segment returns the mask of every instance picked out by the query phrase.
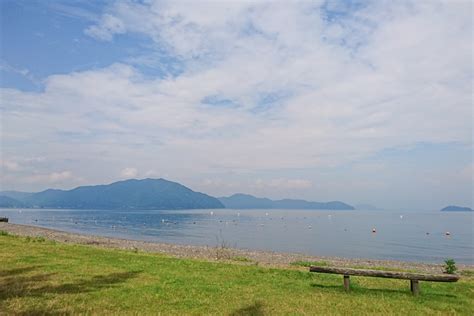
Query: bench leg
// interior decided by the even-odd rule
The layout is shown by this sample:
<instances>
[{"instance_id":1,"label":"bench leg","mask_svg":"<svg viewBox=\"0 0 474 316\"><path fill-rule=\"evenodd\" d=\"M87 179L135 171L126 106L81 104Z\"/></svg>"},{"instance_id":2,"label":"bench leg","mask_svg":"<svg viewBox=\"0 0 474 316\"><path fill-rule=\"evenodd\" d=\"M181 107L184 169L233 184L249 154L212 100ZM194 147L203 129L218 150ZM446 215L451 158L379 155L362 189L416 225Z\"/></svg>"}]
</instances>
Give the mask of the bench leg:
<instances>
[{"instance_id":1,"label":"bench leg","mask_svg":"<svg viewBox=\"0 0 474 316\"><path fill-rule=\"evenodd\" d=\"M411 291L414 296L416 296L418 295L420 291L419 282L418 280L410 280L410 285Z\"/></svg>"},{"instance_id":2,"label":"bench leg","mask_svg":"<svg viewBox=\"0 0 474 316\"><path fill-rule=\"evenodd\" d=\"M350 279L349 275L344 275L343 278L344 284L344 288L346 292L350 291Z\"/></svg>"}]
</instances>

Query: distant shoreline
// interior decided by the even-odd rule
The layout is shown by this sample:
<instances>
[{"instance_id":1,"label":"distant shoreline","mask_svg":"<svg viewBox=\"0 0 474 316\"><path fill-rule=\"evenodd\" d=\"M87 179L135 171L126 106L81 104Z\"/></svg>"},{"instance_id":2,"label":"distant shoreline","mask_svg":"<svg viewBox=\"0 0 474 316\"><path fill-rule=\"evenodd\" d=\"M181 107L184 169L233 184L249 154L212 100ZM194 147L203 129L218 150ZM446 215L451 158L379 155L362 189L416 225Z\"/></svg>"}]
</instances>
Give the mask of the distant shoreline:
<instances>
[{"instance_id":1,"label":"distant shoreline","mask_svg":"<svg viewBox=\"0 0 474 316\"><path fill-rule=\"evenodd\" d=\"M98 246L106 248L140 251L152 253L159 253L180 258L188 258L215 261L232 261L232 258L245 258L247 262L270 267L293 267L292 263L300 261L310 262L324 262L330 265L348 267L361 267L368 268L383 267L395 269L415 270L428 273L443 273L443 265L429 263L388 260L318 256L294 253L284 253L268 251L241 249L226 247L218 247L186 245L143 241L89 235L73 233L52 229L34 226L0 222L0 230L19 236L42 237L59 242ZM457 264L459 270L474 270L474 265L468 264Z\"/></svg>"}]
</instances>

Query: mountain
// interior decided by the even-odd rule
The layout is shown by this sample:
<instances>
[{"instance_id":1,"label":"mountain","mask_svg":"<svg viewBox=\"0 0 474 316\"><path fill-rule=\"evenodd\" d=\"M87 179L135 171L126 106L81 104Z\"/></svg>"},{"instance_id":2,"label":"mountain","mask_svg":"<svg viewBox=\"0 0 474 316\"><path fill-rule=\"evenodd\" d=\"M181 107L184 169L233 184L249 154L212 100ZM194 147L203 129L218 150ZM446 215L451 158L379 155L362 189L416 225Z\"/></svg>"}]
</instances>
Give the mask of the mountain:
<instances>
[{"instance_id":1,"label":"mountain","mask_svg":"<svg viewBox=\"0 0 474 316\"><path fill-rule=\"evenodd\" d=\"M243 194L235 194L228 197L220 197L219 199L226 208L241 209L310 209L333 210L352 210L355 208L350 205L338 201L326 202L312 202L303 200L293 199L271 200L267 198L258 198L251 195Z\"/></svg>"},{"instance_id":2,"label":"mountain","mask_svg":"<svg viewBox=\"0 0 474 316\"><path fill-rule=\"evenodd\" d=\"M22 207L45 208L99 209L183 209L224 208L223 204L217 199L202 193L196 192L178 183L165 180L166 179L146 179L140 180L132 179L105 185L83 186L70 190L61 190L49 189L41 192L28 194L18 194L18 192L0 192L4 197L9 198L4 200L5 205L0 204L1 207L16 207L11 205L14 201L9 200L12 199L23 203Z\"/></svg>"},{"instance_id":3,"label":"mountain","mask_svg":"<svg viewBox=\"0 0 474 316\"><path fill-rule=\"evenodd\" d=\"M9 208L25 207L25 204L18 200L8 196L4 195L0 195L0 207Z\"/></svg>"},{"instance_id":4,"label":"mountain","mask_svg":"<svg viewBox=\"0 0 474 316\"><path fill-rule=\"evenodd\" d=\"M441 210L441 211L446 212L469 212L474 211L474 210L468 207L452 206L453 205L449 206L448 206L442 209Z\"/></svg>"}]
</instances>

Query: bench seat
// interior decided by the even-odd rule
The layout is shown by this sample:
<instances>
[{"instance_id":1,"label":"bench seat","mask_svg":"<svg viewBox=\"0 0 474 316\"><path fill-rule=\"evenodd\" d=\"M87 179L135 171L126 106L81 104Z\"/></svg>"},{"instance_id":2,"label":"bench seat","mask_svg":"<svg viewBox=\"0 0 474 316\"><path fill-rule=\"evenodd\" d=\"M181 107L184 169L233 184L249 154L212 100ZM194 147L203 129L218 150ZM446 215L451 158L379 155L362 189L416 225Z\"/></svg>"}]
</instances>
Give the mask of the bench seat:
<instances>
[{"instance_id":1,"label":"bench seat","mask_svg":"<svg viewBox=\"0 0 474 316\"><path fill-rule=\"evenodd\" d=\"M329 267L310 266L309 271L314 272L334 274L339 274L344 276L344 287L346 291L350 291L350 281L349 276L381 277L384 278L403 279L410 280L411 290L414 295L419 295L419 281L442 282L456 282L460 279L458 275L446 274L427 274L403 272L375 270Z\"/></svg>"}]
</instances>

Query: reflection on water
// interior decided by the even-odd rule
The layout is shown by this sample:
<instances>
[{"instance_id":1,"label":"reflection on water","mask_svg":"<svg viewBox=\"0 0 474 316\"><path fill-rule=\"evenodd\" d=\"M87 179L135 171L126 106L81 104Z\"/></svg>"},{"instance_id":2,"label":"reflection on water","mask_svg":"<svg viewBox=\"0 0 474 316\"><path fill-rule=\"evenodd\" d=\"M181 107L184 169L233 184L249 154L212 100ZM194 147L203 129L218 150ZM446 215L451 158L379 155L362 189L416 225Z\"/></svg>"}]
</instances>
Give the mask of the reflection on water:
<instances>
[{"instance_id":1,"label":"reflection on water","mask_svg":"<svg viewBox=\"0 0 474 316\"><path fill-rule=\"evenodd\" d=\"M229 209L211 210L147 211L87 210L22 210L0 209L0 216L9 217L11 223L33 225L80 233L151 241L214 246L223 241L234 247L277 251L282 252L297 252L315 255L434 262L441 262L447 258L454 258L457 262L474 263L473 255L474 251L472 226L474 213L410 212L348 211L284 210L233 210Z\"/></svg>"}]
</instances>

